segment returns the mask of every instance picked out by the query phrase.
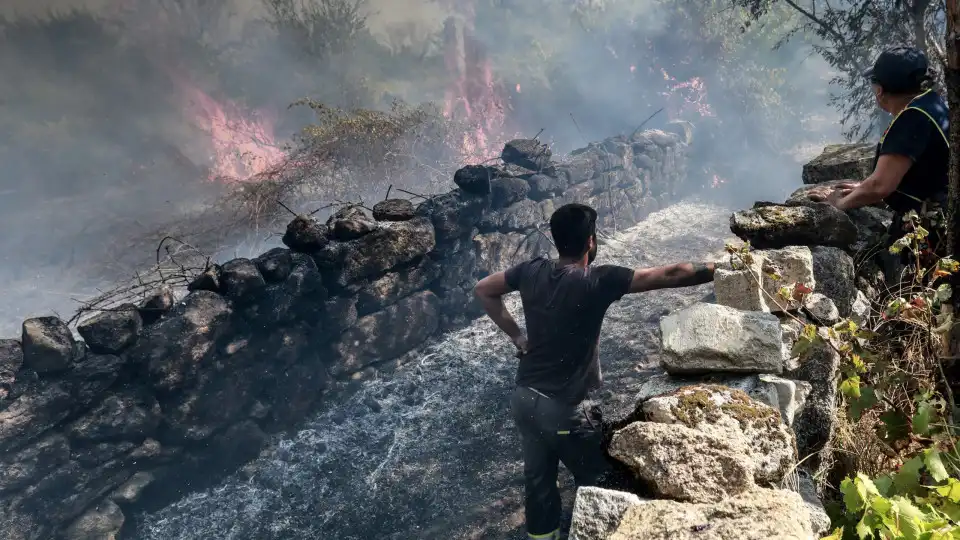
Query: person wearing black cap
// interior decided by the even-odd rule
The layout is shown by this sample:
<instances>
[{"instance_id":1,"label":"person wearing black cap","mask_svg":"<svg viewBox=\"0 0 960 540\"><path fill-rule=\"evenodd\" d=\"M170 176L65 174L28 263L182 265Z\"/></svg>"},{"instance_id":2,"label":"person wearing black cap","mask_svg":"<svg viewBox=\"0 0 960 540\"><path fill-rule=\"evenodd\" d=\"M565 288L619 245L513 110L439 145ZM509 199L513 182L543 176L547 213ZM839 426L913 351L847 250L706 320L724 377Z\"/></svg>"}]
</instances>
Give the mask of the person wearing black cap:
<instances>
[{"instance_id":1,"label":"person wearing black cap","mask_svg":"<svg viewBox=\"0 0 960 540\"><path fill-rule=\"evenodd\" d=\"M904 235L904 215L908 212L945 208L948 185L949 149L948 137L949 123L947 106L939 94L930 88L931 80L925 55L916 48L900 46L886 50L879 55L873 67L864 73L871 83L879 107L894 116L877 146L873 173L862 182L843 184L830 191L817 191L812 198L826 201L840 209L847 210L884 202L895 212L895 218L890 230L892 243Z\"/></svg>"}]
</instances>

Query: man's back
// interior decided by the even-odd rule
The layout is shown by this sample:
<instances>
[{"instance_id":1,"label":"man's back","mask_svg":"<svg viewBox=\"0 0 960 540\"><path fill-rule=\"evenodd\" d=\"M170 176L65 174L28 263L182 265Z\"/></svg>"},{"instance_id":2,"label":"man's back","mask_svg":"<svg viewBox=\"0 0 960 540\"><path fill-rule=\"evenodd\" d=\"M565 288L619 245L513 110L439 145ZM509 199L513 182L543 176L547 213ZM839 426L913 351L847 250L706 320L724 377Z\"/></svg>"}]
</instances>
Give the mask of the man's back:
<instances>
[{"instance_id":1,"label":"man's back","mask_svg":"<svg viewBox=\"0 0 960 540\"><path fill-rule=\"evenodd\" d=\"M589 391L599 385L600 379L597 345L603 318L610 304L628 292L634 270L622 267L607 265L580 267L576 265L563 265L550 259L538 258L513 267L505 273L506 282L512 288L520 292L526 321L528 350L521 358L516 381L518 385L531 388L560 401L575 404L583 400Z\"/></svg>"}]
</instances>

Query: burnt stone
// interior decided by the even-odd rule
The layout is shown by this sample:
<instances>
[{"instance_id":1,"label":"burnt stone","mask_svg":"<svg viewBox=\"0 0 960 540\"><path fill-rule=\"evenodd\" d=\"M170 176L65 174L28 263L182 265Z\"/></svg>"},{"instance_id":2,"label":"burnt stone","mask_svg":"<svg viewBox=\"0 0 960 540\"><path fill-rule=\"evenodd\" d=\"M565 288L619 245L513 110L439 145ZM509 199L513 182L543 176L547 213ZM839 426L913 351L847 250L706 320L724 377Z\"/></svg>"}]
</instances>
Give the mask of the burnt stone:
<instances>
[{"instance_id":1,"label":"burnt stone","mask_svg":"<svg viewBox=\"0 0 960 540\"><path fill-rule=\"evenodd\" d=\"M296 252L311 253L318 251L328 244L330 240L329 235L329 229L318 221L308 216L298 215L295 219L288 224L282 242L292 250Z\"/></svg>"},{"instance_id":2,"label":"burnt stone","mask_svg":"<svg viewBox=\"0 0 960 540\"><path fill-rule=\"evenodd\" d=\"M376 204L373 208L373 218L379 221L406 221L412 219L415 215L415 209L413 203L405 199L387 199Z\"/></svg>"},{"instance_id":3,"label":"burnt stone","mask_svg":"<svg viewBox=\"0 0 960 540\"><path fill-rule=\"evenodd\" d=\"M268 283L279 283L286 280L293 268L293 257L290 250L278 247L272 249L261 255L254 260L256 266L263 278Z\"/></svg>"},{"instance_id":4,"label":"burnt stone","mask_svg":"<svg viewBox=\"0 0 960 540\"><path fill-rule=\"evenodd\" d=\"M49 384L31 385L29 389L8 404L0 412L0 455L12 448L29 443L33 439L51 428L68 416L74 404L73 396L60 384L52 383Z\"/></svg>"},{"instance_id":5,"label":"burnt stone","mask_svg":"<svg viewBox=\"0 0 960 540\"><path fill-rule=\"evenodd\" d=\"M141 304L139 310L142 322L145 325L151 324L159 319L172 308L175 302L175 298L172 290L168 287L164 286L151 294Z\"/></svg>"},{"instance_id":6,"label":"burnt stone","mask_svg":"<svg viewBox=\"0 0 960 540\"><path fill-rule=\"evenodd\" d=\"M70 456L70 447L67 438L60 434L53 434L19 450L2 456L0 460L0 493L11 491L37 482L50 471L67 462Z\"/></svg>"},{"instance_id":7,"label":"burnt stone","mask_svg":"<svg viewBox=\"0 0 960 540\"><path fill-rule=\"evenodd\" d=\"M566 187L566 183L562 178L553 177L543 174L537 173L529 177L528 182L530 186L529 197L537 202L558 196L563 192Z\"/></svg>"},{"instance_id":8,"label":"burnt stone","mask_svg":"<svg viewBox=\"0 0 960 540\"><path fill-rule=\"evenodd\" d=\"M548 165L552 156L549 146L535 139L516 139L508 142L504 147L501 154L501 158L504 162L520 166L535 171L539 171Z\"/></svg>"},{"instance_id":9,"label":"burnt stone","mask_svg":"<svg viewBox=\"0 0 960 540\"><path fill-rule=\"evenodd\" d=\"M65 323L57 317L40 317L24 320L22 327L22 333L23 369L28 369L40 374L64 371L70 367L74 359L75 341L71 332Z\"/></svg>"},{"instance_id":10,"label":"burnt stone","mask_svg":"<svg viewBox=\"0 0 960 540\"><path fill-rule=\"evenodd\" d=\"M429 252L435 245L434 229L429 220L422 218L415 218L409 221L395 222L383 222L376 231L349 242L334 242L316 254L315 259L328 287L332 285L345 287L349 284L379 276L393 268L413 260Z\"/></svg>"},{"instance_id":11,"label":"burnt stone","mask_svg":"<svg viewBox=\"0 0 960 540\"><path fill-rule=\"evenodd\" d=\"M224 263L221 270L221 288L224 296L233 300L243 299L257 293L262 290L266 283L253 261L245 258L237 258Z\"/></svg>"},{"instance_id":12,"label":"burnt stone","mask_svg":"<svg viewBox=\"0 0 960 540\"><path fill-rule=\"evenodd\" d=\"M420 264L395 272L391 272L372 282L362 287L359 293L357 305L357 311L360 316L365 316L395 303L401 299L425 288L441 275L441 267L433 261L424 258Z\"/></svg>"},{"instance_id":13,"label":"burnt stone","mask_svg":"<svg viewBox=\"0 0 960 540\"><path fill-rule=\"evenodd\" d=\"M98 354L118 354L135 343L143 325L141 316L136 306L128 304L109 311L104 311L78 325L77 330L91 351Z\"/></svg>"},{"instance_id":14,"label":"burnt stone","mask_svg":"<svg viewBox=\"0 0 960 540\"><path fill-rule=\"evenodd\" d=\"M464 241L469 245L473 227L477 226L489 208L489 199L468 196L460 190L454 190L446 194L434 197L418 206L417 215L429 218L435 230L436 249L440 251L459 251L463 246Z\"/></svg>"},{"instance_id":15,"label":"burnt stone","mask_svg":"<svg viewBox=\"0 0 960 540\"><path fill-rule=\"evenodd\" d=\"M544 220L542 209L538 203L529 199L525 199L504 209L489 212L485 215L479 226L481 232L504 231L525 231L540 226Z\"/></svg>"},{"instance_id":16,"label":"burnt stone","mask_svg":"<svg viewBox=\"0 0 960 540\"><path fill-rule=\"evenodd\" d=\"M200 291L219 292L221 283L220 274L220 268L217 264L205 270L188 284L187 290L191 292Z\"/></svg>"},{"instance_id":17,"label":"burnt stone","mask_svg":"<svg viewBox=\"0 0 960 540\"><path fill-rule=\"evenodd\" d=\"M332 232L334 238L341 241L347 241L359 238L372 232L377 229L377 223L366 214L363 209L357 206L349 206L339 210L328 219L327 226Z\"/></svg>"},{"instance_id":18,"label":"burnt stone","mask_svg":"<svg viewBox=\"0 0 960 540\"><path fill-rule=\"evenodd\" d=\"M63 386L70 392L77 407L82 408L89 406L104 394L119 378L122 370L126 363L124 359L118 356L106 354L108 355L89 355L83 361L76 364L73 369L65 374L62 381Z\"/></svg>"},{"instance_id":19,"label":"burnt stone","mask_svg":"<svg viewBox=\"0 0 960 540\"><path fill-rule=\"evenodd\" d=\"M232 312L230 306L224 298L207 291L198 291L190 294L159 322L145 329L138 343L127 352L126 356L131 363L144 367L150 384L159 391L173 391L195 377L200 367L206 365L204 359L211 351L215 342L230 330L227 321Z\"/></svg>"},{"instance_id":20,"label":"burnt stone","mask_svg":"<svg viewBox=\"0 0 960 540\"><path fill-rule=\"evenodd\" d=\"M148 392L143 389L137 390L126 390L116 394L109 395L90 411L71 423L66 429L72 440L91 443L122 440L138 441L154 435L161 420L161 411L157 400Z\"/></svg>"},{"instance_id":21,"label":"burnt stone","mask_svg":"<svg viewBox=\"0 0 960 540\"><path fill-rule=\"evenodd\" d=\"M454 183L464 192L473 195L487 195L491 193L491 182L498 174L497 170L491 167L480 165L469 165L456 171L454 175Z\"/></svg>"},{"instance_id":22,"label":"burnt stone","mask_svg":"<svg viewBox=\"0 0 960 540\"><path fill-rule=\"evenodd\" d=\"M813 203L780 205L766 202L757 202L752 209L735 212L731 217L730 224L731 231L740 238L751 243L752 247L759 249L777 249L789 246L828 246L845 248L856 242L858 232L856 226L847 214L828 204Z\"/></svg>"},{"instance_id":23,"label":"burnt stone","mask_svg":"<svg viewBox=\"0 0 960 540\"><path fill-rule=\"evenodd\" d=\"M357 300L357 296L339 296L327 300L324 305L324 318L323 329L331 335L337 336L347 328L355 324L358 319Z\"/></svg>"},{"instance_id":24,"label":"burnt stone","mask_svg":"<svg viewBox=\"0 0 960 540\"><path fill-rule=\"evenodd\" d=\"M531 187L529 183L521 178L507 177L495 178L491 183L491 209L497 209L504 208L510 205L526 198L527 194L531 191Z\"/></svg>"},{"instance_id":25,"label":"burnt stone","mask_svg":"<svg viewBox=\"0 0 960 540\"><path fill-rule=\"evenodd\" d=\"M6 398L16 378L17 373L21 368L23 361L23 354L20 341L15 339L0 339L0 402Z\"/></svg>"}]
</instances>

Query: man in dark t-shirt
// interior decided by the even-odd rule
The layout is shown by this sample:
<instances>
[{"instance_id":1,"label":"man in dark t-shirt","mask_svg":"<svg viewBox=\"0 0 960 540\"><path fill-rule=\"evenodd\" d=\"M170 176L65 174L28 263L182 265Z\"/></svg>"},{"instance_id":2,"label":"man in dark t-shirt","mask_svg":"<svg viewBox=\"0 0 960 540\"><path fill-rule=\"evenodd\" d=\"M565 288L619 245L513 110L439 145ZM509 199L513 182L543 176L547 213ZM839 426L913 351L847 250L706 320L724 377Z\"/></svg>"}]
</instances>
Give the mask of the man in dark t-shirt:
<instances>
[{"instance_id":1,"label":"man in dark t-shirt","mask_svg":"<svg viewBox=\"0 0 960 540\"><path fill-rule=\"evenodd\" d=\"M485 278L476 285L476 293L490 317L511 339L517 348L520 361L510 406L522 440L525 482L525 505L528 537L549 539L559 536L561 506L557 480L559 461L573 473L577 486L593 485L606 470L607 464L601 446L602 435L583 403L589 392L601 384L601 372L598 359L598 344L601 326L608 307L624 295L657 289L699 285L713 280L714 264L687 263L637 270L611 265L590 266L596 256L596 210L582 204L568 204L555 211L550 220L551 233L559 255L559 259L536 258ZM525 336L505 306L501 297L514 291L520 292L527 328Z\"/></svg>"}]
</instances>

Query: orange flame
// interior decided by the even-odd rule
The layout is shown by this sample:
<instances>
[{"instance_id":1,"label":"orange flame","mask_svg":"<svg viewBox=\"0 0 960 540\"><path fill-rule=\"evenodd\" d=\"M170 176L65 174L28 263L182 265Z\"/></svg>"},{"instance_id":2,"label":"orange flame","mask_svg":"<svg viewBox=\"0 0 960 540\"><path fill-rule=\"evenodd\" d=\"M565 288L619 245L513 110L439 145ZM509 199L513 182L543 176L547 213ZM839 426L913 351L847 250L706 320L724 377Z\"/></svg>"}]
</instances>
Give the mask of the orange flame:
<instances>
[{"instance_id":1,"label":"orange flame","mask_svg":"<svg viewBox=\"0 0 960 540\"><path fill-rule=\"evenodd\" d=\"M211 158L210 179L231 182L250 178L266 170L283 159L285 155L276 142L273 133L273 119L262 111L245 112L238 104L228 101L219 102L198 88L178 78L178 83L185 96L189 113L192 115L199 127L210 134L214 154Z\"/></svg>"},{"instance_id":2,"label":"orange flame","mask_svg":"<svg viewBox=\"0 0 960 540\"><path fill-rule=\"evenodd\" d=\"M703 117L711 117L715 115L707 101L707 94L706 87L702 79L698 77L693 77L686 81L678 81L661 68L664 80L668 82L668 89L660 94L667 98L669 115L673 119L680 117L683 113L692 111Z\"/></svg>"}]
</instances>

